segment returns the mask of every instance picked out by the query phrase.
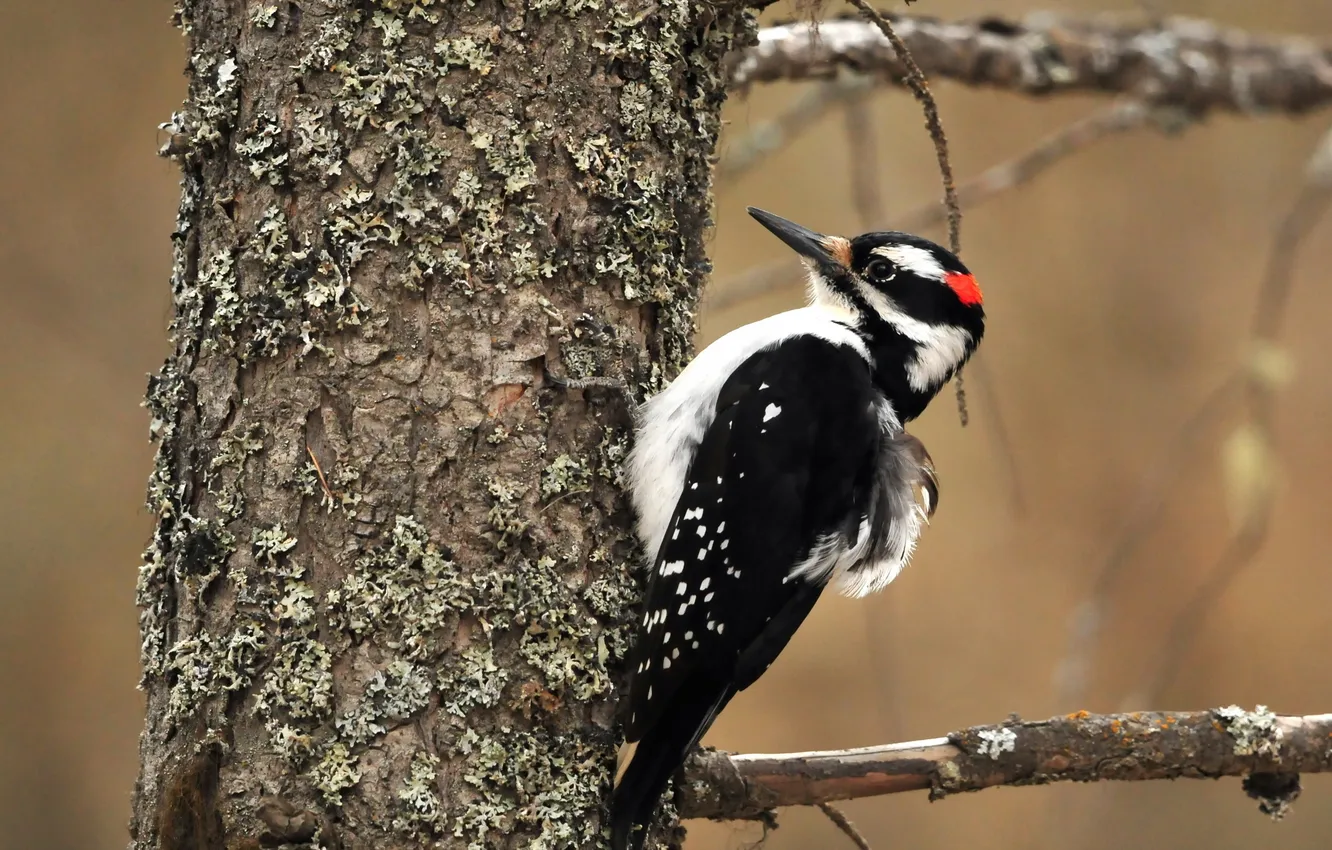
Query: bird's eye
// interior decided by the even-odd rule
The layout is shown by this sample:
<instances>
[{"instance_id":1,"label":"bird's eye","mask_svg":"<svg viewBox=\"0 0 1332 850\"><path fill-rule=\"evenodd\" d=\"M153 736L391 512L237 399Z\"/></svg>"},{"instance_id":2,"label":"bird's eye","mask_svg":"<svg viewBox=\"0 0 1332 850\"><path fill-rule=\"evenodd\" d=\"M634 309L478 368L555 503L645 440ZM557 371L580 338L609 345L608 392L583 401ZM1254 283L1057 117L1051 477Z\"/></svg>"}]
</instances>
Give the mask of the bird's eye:
<instances>
[{"instance_id":1,"label":"bird's eye","mask_svg":"<svg viewBox=\"0 0 1332 850\"><path fill-rule=\"evenodd\" d=\"M882 260L874 260L867 266L866 273L869 279L877 283L885 282L892 279L895 275L893 267L889 262Z\"/></svg>"}]
</instances>

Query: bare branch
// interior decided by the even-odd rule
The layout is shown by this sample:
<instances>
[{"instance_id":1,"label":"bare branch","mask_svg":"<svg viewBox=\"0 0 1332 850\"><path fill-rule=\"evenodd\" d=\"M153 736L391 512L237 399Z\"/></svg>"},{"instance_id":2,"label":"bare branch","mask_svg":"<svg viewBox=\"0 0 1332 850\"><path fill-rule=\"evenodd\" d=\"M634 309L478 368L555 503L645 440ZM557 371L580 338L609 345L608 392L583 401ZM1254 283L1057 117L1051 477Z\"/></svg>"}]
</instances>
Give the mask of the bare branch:
<instances>
[{"instance_id":1,"label":"bare branch","mask_svg":"<svg viewBox=\"0 0 1332 850\"><path fill-rule=\"evenodd\" d=\"M1011 720L998 725L973 727L942 738L850 750L772 755L736 755L715 751L698 752L688 760L676 800L683 818L751 819L777 807L803 805L928 789L932 799L1003 785L1031 785L1062 781L1120 781L1332 772L1332 715L1278 716L1266 711L1246 712L1234 707L1189 713L1143 712L1114 715L1093 715L1083 712L1044 721Z\"/></svg>"},{"instance_id":2,"label":"bare branch","mask_svg":"<svg viewBox=\"0 0 1332 850\"><path fill-rule=\"evenodd\" d=\"M1152 102L1180 107L1200 116L1210 111L1302 113L1332 105L1332 45L1293 36L1261 36L1198 19L1172 18L1134 26L1106 17L1078 19L1041 13L1020 22L993 18L954 22L904 15L891 16L892 24L924 73L973 86L987 86L1030 95L1097 92L1124 94ZM762 29L756 46L734 53L728 62L732 89L741 89L758 82L830 78L845 68L903 83L908 72L887 40L876 28L858 20L830 20L816 24L796 23Z\"/></svg>"}]
</instances>

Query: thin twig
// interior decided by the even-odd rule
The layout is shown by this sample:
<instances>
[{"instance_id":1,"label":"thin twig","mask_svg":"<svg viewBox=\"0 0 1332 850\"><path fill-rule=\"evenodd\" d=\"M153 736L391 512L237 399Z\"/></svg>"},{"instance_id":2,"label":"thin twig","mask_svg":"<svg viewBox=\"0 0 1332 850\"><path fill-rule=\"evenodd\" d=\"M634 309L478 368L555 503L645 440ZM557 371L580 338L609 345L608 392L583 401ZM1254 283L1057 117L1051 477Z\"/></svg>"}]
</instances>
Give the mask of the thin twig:
<instances>
[{"instance_id":1,"label":"thin twig","mask_svg":"<svg viewBox=\"0 0 1332 850\"><path fill-rule=\"evenodd\" d=\"M1031 785L1062 781L1139 781L1165 779L1332 772L1332 715L1284 716L1232 707L1196 712L1140 712L1098 716L1082 712L1041 721L1010 720L1001 724L968 728L942 738L849 750L771 755L698 751L686 762L684 780L677 787L677 807L684 818L750 819L781 806L805 805L928 789L933 799L991 787Z\"/></svg>"},{"instance_id":2,"label":"thin twig","mask_svg":"<svg viewBox=\"0 0 1332 850\"><path fill-rule=\"evenodd\" d=\"M852 822L848 819L842 811L829 802L821 802L816 805L856 846L860 850L873 850L868 841Z\"/></svg>"},{"instance_id":3,"label":"thin twig","mask_svg":"<svg viewBox=\"0 0 1332 850\"><path fill-rule=\"evenodd\" d=\"M852 4L873 23L889 42L905 71L904 81L922 107L927 129L934 146L944 192L943 204L947 211L948 225L948 244L953 254L961 254L960 233L961 211L958 201L948 149L947 139L939 117L938 109L925 77L908 48L895 31L891 23L866 0L851 0Z\"/></svg>"}]
</instances>

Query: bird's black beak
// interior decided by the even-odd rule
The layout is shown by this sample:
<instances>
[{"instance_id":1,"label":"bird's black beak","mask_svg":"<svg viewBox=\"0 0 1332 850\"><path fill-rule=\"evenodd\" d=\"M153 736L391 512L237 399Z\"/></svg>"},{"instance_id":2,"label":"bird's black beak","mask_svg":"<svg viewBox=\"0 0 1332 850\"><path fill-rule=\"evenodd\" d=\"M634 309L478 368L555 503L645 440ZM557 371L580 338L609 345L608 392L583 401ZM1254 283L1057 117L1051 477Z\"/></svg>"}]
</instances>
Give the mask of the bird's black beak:
<instances>
[{"instance_id":1,"label":"bird's black beak","mask_svg":"<svg viewBox=\"0 0 1332 850\"><path fill-rule=\"evenodd\" d=\"M850 243L842 237L822 235L788 220L758 208L747 207L749 214L802 256L811 260L820 268L832 267L840 272L850 268Z\"/></svg>"}]
</instances>

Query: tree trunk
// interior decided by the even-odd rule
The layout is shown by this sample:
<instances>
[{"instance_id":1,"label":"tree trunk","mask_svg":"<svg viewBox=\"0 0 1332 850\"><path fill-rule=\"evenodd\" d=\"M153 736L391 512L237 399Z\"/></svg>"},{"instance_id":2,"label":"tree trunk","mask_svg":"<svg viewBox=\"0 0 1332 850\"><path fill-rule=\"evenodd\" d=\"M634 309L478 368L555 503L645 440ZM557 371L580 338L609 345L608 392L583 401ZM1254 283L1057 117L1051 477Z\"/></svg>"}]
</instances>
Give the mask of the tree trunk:
<instances>
[{"instance_id":1,"label":"tree trunk","mask_svg":"<svg viewBox=\"0 0 1332 850\"><path fill-rule=\"evenodd\" d=\"M166 128L184 176L173 274L175 351L149 385L153 436L161 443L148 494L158 525L139 582L147 715L131 831L134 848L227 850L284 844L356 848L598 845L616 743L614 692L639 590L629 512L618 486L632 399L613 389L566 389L549 376L622 380L635 396L655 389L689 354L693 308L707 265L701 240L709 218L709 167L724 97L723 54L753 37L752 15L724 0L530 0L526 4L413 0L301 0L281 3L184 0L178 19L189 39L190 98Z\"/></svg>"}]
</instances>

